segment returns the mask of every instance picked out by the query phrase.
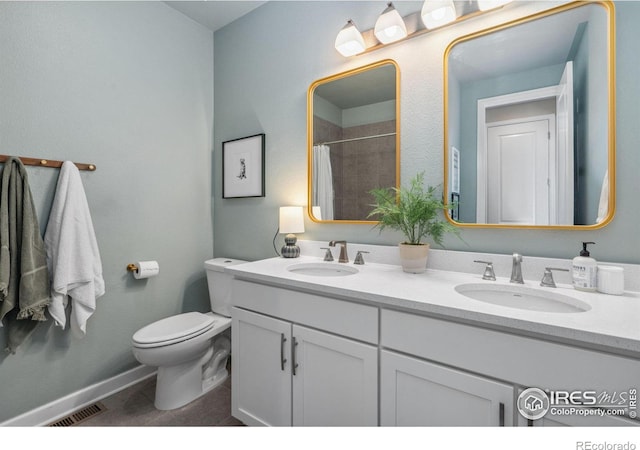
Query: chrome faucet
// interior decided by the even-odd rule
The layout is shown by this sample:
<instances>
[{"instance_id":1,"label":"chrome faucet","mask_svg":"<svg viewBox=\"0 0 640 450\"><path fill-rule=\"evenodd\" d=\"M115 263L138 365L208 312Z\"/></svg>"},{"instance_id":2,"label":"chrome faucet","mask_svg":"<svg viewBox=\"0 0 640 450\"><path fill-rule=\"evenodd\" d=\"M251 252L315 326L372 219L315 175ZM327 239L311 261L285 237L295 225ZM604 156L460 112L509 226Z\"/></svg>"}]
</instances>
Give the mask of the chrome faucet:
<instances>
[{"instance_id":1,"label":"chrome faucet","mask_svg":"<svg viewBox=\"0 0 640 450\"><path fill-rule=\"evenodd\" d=\"M340 263L349 263L349 260L347 252L347 242L343 240L339 241L331 240L328 245L331 247L335 247L336 244L341 244L340 253L340 255L338 261Z\"/></svg>"},{"instance_id":2,"label":"chrome faucet","mask_svg":"<svg viewBox=\"0 0 640 450\"><path fill-rule=\"evenodd\" d=\"M540 286L547 287L556 288L556 285L554 280L553 277L552 271L560 271L569 272L569 270L567 269L560 268L546 267L544 272L543 277L540 283Z\"/></svg>"},{"instance_id":3,"label":"chrome faucet","mask_svg":"<svg viewBox=\"0 0 640 450\"><path fill-rule=\"evenodd\" d=\"M363 253L367 254L370 252L366 251L358 251L356 256L354 260L354 264L357 265L364 265L365 263L363 255L362 256Z\"/></svg>"},{"instance_id":4,"label":"chrome faucet","mask_svg":"<svg viewBox=\"0 0 640 450\"><path fill-rule=\"evenodd\" d=\"M513 256L512 271L510 281L512 283L524 284L522 273L521 265L523 258L520 254L514 252Z\"/></svg>"},{"instance_id":5,"label":"chrome faucet","mask_svg":"<svg viewBox=\"0 0 640 450\"><path fill-rule=\"evenodd\" d=\"M475 260L474 259L474 263L479 263L486 264L485 270L483 275L482 278L484 280L496 281L495 272L494 273L493 263L489 261Z\"/></svg>"},{"instance_id":6,"label":"chrome faucet","mask_svg":"<svg viewBox=\"0 0 640 450\"><path fill-rule=\"evenodd\" d=\"M324 247L320 249L326 250L325 255L323 261L327 262L331 262L335 260L334 259L330 249L328 248L329 247L325 248Z\"/></svg>"}]
</instances>

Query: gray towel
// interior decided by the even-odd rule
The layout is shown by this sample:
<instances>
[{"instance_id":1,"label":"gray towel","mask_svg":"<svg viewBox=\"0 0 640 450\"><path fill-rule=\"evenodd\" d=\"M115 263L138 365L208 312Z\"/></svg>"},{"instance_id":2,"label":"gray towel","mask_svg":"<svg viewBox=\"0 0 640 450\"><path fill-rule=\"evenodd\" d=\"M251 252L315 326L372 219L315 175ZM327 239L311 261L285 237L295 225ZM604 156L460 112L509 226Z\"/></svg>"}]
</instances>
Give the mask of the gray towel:
<instances>
[{"instance_id":1,"label":"gray towel","mask_svg":"<svg viewBox=\"0 0 640 450\"><path fill-rule=\"evenodd\" d=\"M19 158L11 157L5 162L0 189L0 318L9 328L7 352L15 353L16 348L32 333L39 322L46 320L45 310L49 302L50 286L43 240L41 236L25 168Z\"/></svg>"}]
</instances>

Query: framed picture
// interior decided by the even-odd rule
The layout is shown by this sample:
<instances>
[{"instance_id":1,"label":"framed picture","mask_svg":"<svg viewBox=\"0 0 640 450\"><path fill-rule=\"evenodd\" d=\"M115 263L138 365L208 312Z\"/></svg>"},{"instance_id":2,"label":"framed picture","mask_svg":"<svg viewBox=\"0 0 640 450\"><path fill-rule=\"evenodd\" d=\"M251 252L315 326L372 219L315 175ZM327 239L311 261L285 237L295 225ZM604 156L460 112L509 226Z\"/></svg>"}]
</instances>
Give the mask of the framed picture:
<instances>
[{"instance_id":1,"label":"framed picture","mask_svg":"<svg viewBox=\"0 0 640 450\"><path fill-rule=\"evenodd\" d=\"M451 205L452 203L453 207L451 210L451 219L455 221L459 221L459 208L460 196L459 194L454 192L455 193L451 193Z\"/></svg>"},{"instance_id":2,"label":"framed picture","mask_svg":"<svg viewBox=\"0 0 640 450\"><path fill-rule=\"evenodd\" d=\"M222 198L231 198L265 197L265 133L255 135L223 142L222 147L222 165L223 169L222 180Z\"/></svg>"}]
</instances>

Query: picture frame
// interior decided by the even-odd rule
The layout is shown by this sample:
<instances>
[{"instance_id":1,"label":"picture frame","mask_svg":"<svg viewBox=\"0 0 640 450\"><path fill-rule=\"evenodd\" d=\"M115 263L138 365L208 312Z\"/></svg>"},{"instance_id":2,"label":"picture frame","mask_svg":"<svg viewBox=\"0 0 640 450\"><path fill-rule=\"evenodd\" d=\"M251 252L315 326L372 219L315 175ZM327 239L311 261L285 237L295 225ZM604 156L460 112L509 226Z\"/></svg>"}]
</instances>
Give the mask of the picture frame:
<instances>
[{"instance_id":1,"label":"picture frame","mask_svg":"<svg viewBox=\"0 0 640 450\"><path fill-rule=\"evenodd\" d=\"M222 199L236 198L265 197L265 133L258 134L222 142Z\"/></svg>"}]
</instances>

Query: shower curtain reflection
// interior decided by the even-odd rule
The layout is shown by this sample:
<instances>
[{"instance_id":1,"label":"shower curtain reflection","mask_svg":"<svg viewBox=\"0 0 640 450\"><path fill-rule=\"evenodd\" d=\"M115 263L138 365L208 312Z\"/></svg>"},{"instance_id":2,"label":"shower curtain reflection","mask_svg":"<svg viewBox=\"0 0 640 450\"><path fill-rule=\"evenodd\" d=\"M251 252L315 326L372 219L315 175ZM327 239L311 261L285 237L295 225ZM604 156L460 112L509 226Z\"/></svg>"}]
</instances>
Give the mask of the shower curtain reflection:
<instances>
[{"instance_id":1,"label":"shower curtain reflection","mask_svg":"<svg viewBox=\"0 0 640 450\"><path fill-rule=\"evenodd\" d=\"M330 147L327 145L313 145L313 190L312 205L315 218L319 220L334 220L334 194L331 162L330 159ZM317 207L320 211L320 216L316 215Z\"/></svg>"}]
</instances>

